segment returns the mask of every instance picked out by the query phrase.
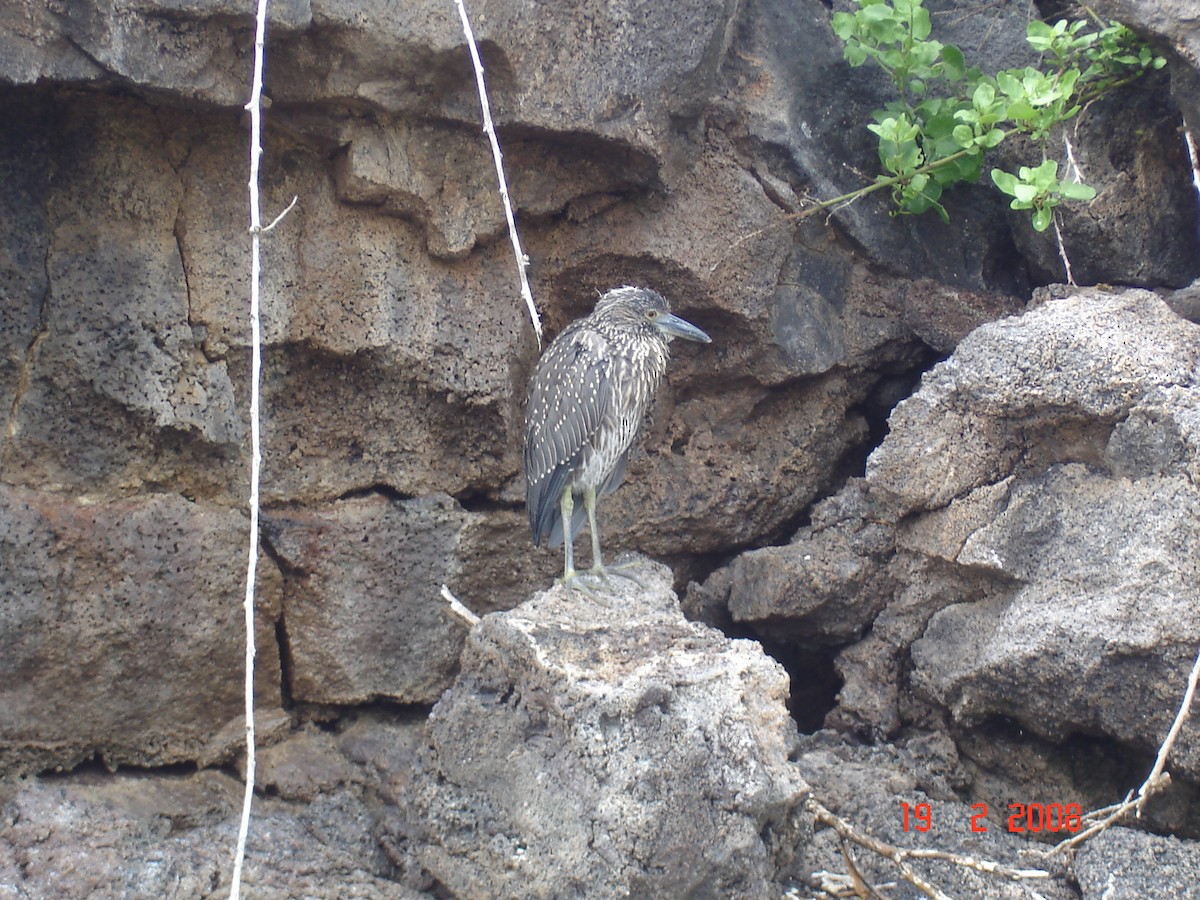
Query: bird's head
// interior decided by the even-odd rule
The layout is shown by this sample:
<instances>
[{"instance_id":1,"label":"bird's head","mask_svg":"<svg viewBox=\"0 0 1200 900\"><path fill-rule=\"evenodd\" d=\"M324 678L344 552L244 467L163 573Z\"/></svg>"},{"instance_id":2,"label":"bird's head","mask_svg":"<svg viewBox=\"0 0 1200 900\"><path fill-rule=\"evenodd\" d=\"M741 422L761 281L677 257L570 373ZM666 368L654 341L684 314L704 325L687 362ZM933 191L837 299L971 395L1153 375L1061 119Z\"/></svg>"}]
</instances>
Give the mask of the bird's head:
<instances>
[{"instance_id":1,"label":"bird's head","mask_svg":"<svg viewBox=\"0 0 1200 900\"><path fill-rule=\"evenodd\" d=\"M592 315L594 319L621 329L659 335L668 341L675 337L702 343L710 343L711 339L705 332L686 320L671 313L668 302L662 295L651 289L626 286L608 291L598 302Z\"/></svg>"}]
</instances>

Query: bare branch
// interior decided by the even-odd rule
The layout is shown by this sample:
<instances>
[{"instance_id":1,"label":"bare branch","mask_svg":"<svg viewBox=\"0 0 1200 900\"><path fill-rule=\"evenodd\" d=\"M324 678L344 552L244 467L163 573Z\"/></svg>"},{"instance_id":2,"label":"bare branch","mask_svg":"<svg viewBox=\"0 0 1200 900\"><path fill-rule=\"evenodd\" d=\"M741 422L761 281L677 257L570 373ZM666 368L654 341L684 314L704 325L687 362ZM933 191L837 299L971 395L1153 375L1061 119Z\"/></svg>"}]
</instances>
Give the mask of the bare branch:
<instances>
[{"instance_id":1,"label":"bare branch","mask_svg":"<svg viewBox=\"0 0 1200 900\"><path fill-rule=\"evenodd\" d=\"M467 12L463 0L455 0L475 72L484 130L490 142L498 180L499 189L507 221L508 229L516 260L521 289L540 349L542 334L541 321L533 299L526 272L530 261L522 249L516 226L503 166L503 161L491 114L484 77L484 71Z\"/></svg>"},{"instance_id":2,"label":"bare branch","mask_svg":"<svg viewBox=\"0 0 1200 900\"><path fill-rule=\"evenodd\" d=\"M474 627L481 620L480 617L459 601L453 594L446 585L442 584L440 592L441 596L449 603L449 611L462 620L470 627Z\"/></svg>"},{"instance_id":3,"label":"bare branch","mask_svg":"<svg viewBox=\"0 0 1200 900\"><path fill-rule=\"evenodd\" d=\"M1189 715L1200 677L1200 653L1199 651L1189 675L1180 708L1160 748L1151 771L1135 794L1131 792L1122 803L1089 813L1084 818L1094 824L1068 839L1061 842L1049 851L1049 855L1061 853L1073 848L1117 823L1131 813L1141 817L1147 804L1152 797L1166 789L1171 783L1170 775L1165 770L1169 756Z\"/></svg>"},{"instance_id":4,"label":"bare branch","mask_svg":"<svg viewBox=\"0 0 1200 900\"><path fill-rule=\"evenodd\" d=\"M251 233L265 234L271 231L288 215L297 204L298 200L298 195L296 195L285 209L275 217L270 224L260 228L255 232L253 226L251 228Z\"/></svg>"},{"instance_id":5,"label":"bare branch","mask_svg":"<svg viewBox=\"0 0 1200 900\"><path fill-rule=\"evenodd\" d=\"M862 832L835 814L811 796L805 804L817 821L833 828L842 839L851 841L890 860L896 865L904 879L928 896L937 900L948 900L948 896L916 874L908 864L908 860L919 859L946 861L958 866L1016 881L1050 878L1050 872L1039 869L1016 869L997 863L947 851L928 849L901 849Z\"/></svg>"},{"instance_id":6,"label":"bare branch","mask_svg":"<svg viewBox=\"0 0 1200 900\"><path fill-rule=\"evenodd\" d=\"M245 630L245 657L244 690L246 741L246 780L229 896L231 900L238 900L253 800L256 763L254 721L255 587L259 539L261 446L260 397L261 367L261 322L259 294L261 261L260 246L262 232L259 189L259 175L261 155L261 119L266 20L268 0L258 0L256 19L255 49L251 95L247 107L251 119L249 193L251 248L251 359L252 367L250 389L251 459L249 506L250 520L246 586L244 604Z\"/></svg>"},{"instance_id":7,"label":"bare branch","mask_svg":"<svg viewBox=\"0 0 1200 900\"><path fill-rule=\"evenodd\" d=\"M1073 273L1070 261L1066 251L1064 240L1060 228L1058 212L1054 212L1052 216L1058 251L1060 258L1064 264L1066 283L1073 286L1076 284Z\"/></svg>"}]
</instances>

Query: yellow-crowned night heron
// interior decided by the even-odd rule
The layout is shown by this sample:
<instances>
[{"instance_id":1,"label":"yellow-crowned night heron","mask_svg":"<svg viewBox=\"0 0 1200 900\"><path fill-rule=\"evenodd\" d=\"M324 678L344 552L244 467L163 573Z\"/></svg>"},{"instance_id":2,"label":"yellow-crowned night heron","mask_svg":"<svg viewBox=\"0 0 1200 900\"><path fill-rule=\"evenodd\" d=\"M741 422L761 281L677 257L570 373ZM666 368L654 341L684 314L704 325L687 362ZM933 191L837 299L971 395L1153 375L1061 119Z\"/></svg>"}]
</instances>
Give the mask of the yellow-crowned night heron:
<instances>
[{"instance_id":1,"label":"yellow-crowned night heron","mask_svg":"<svg viewBox=\"0 0 1200 900\"><path fill-rule=\"evenodd\" d=\"M707 344L712 339L697 327L670 312L668 302L654 290L626 286L610 291L600 298L591 314L568 325L546 349L531 380L526 417L524 463L527 486L527 503L534 545L548 538L550 546L564 543L564 583L571 585L577 577L573 560L573 541L586 515L592 540L592 574L604 575L596 513L597 498L616 489L624 477L627 454L667 367L670 340L675 336ZM583 510L576 507L575 496L582 496Z\"/></svg>"}]
</instances>

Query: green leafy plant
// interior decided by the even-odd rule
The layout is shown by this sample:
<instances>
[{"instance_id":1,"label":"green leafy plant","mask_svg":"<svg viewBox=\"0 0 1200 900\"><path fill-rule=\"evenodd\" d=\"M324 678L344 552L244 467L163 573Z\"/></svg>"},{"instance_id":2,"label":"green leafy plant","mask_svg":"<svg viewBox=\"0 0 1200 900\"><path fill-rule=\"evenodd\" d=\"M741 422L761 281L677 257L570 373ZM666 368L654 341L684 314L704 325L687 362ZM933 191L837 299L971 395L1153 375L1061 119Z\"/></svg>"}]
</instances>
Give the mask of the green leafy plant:
<instances>
[{"instance_id":1,"label":"green leafy plant","mask_svg":"<svg viewBox=\"0 0 1200 900\"><path fill-rule=\"evenodd\" d=\"M896 212L913 215L933 209L946 222L949 218L940 199L946 189L960 183L977 181L982 173L985 154L1014 133L1023 133L1042 147L1043 162L1035 167L1021 167L1016 175L993 168L991 181L1011 198L1013 209L1030 209L1034 229L1041 231L1051 225L1053 210L1062 199L1093 199L1095 190L1071 179L1059 179L1057 162L1046 157L1046 144L1053 129L1078 114L1087 103L1166 63L1124 26L1116 22L1098 28L1086 21L1030 22L1026 40L1042 57L1042 66L1005 70L990 76L968 65L960 49L933 39L930 16L922 0L857 0L858 10L833 15L832 29L844 43L844 58L852 66L874 63L891 77L897 93L867 126L878 138L882 172L869 190L890 188Z\"/></svg>"}]
</instances>

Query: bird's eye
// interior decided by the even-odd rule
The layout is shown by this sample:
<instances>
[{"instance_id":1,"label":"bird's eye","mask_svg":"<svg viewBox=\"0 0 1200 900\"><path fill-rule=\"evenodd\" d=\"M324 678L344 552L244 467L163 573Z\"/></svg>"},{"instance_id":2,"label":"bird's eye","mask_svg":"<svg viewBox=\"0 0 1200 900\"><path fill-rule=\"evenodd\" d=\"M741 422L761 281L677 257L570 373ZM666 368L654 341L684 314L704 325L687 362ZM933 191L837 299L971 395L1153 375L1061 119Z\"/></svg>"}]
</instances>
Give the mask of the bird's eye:
<instances>
[{"instance_id":1,"label":"bird's eye","mask_svg":"<svg viewBox=\"0 0 1200 900\"><path fill-rule=\"evenodd\" d=\"M650 319L654 319L658 317L658 311L651 309L646 312L646 316Z\"/></svg>"}]
</instances>

